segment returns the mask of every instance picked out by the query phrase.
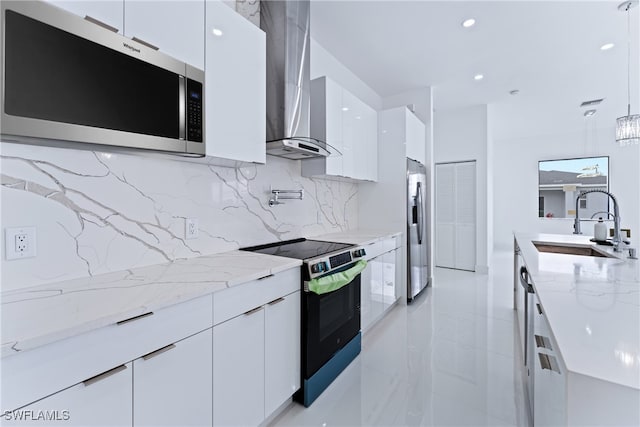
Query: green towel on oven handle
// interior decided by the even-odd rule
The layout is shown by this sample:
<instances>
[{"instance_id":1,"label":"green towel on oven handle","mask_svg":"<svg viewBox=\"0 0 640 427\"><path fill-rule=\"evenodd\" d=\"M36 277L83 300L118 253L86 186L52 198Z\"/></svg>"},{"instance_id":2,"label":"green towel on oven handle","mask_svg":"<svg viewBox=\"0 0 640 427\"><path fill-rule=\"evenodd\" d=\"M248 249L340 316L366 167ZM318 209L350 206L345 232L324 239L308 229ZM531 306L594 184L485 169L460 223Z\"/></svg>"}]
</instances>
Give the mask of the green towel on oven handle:
<instances>
[{"instance_id":1,"label":"green towel on oven handle","mask_svg":"<svg viewBox=\"0 0 640 427\"><path fill-rule=\"evenodd\" d=\"M325 294L337 290L351 282L361 271L363 271L367 264L367 260L359 260L354 266L344 271L313 279L308 282L308 290L319 295Z\"/></svg>"}]
</instances>

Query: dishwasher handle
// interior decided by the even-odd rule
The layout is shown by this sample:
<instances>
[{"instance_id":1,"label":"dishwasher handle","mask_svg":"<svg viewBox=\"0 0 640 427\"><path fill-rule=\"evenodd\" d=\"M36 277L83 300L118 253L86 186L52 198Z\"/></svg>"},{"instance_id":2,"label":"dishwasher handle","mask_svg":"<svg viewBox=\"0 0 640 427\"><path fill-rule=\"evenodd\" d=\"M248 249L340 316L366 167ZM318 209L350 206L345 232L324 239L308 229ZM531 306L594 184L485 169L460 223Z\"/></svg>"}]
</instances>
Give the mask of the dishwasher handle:
<instances>
[{"instance_id":1,"label":"dishwasher handle","mask_svg":"<svg viewBox=\"0 0 640 427\"><path fill-rule=\"evenodd\" d=\"M520 269L520 282L522 287L529 293L534 293L533 287L530 283L529 278L529 274L527 268L523 265Z\"/></svg>"}]
</instances>

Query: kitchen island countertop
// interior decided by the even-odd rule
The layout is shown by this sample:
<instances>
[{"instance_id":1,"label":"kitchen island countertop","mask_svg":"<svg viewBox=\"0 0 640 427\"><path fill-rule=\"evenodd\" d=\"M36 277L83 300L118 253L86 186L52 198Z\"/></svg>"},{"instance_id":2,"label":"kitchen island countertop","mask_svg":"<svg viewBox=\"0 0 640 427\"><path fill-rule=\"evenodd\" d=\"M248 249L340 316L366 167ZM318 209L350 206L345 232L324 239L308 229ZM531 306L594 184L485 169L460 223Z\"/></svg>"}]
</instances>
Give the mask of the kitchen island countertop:
<instances>
[{"instance_id":1,"label":"kitchen island countertop","mask_svg":"<svg viewBox=\"0 0 640 427\"><path fill-rule=\"evenodd\" d=\"M568 371L640 390L640 260L628 259L628 252L614 253L612 247L597 245L589 240L589 236L524 233L515 233L515 237L539 300ZM539 252L533 242L569 246L591 246L617 257L609 258Z\"/></svg>"}]
</instances>

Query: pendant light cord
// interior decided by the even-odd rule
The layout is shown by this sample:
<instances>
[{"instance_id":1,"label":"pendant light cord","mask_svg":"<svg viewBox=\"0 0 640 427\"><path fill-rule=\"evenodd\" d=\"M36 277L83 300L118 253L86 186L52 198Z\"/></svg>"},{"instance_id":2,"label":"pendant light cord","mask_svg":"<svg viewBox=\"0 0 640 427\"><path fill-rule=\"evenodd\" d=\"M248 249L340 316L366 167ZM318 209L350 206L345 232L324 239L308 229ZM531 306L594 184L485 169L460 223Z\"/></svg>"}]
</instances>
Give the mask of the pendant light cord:
<instances>
[{"instance_id":1,"label":"pendant light cord","mask_svg":"<svg viewBox=\"0 0 640 427\"><path fill-rule=\"evenodd\" d=\"M631 2L628 3L627 10L627 16L628 38L627 42L628 52L628 77L628 115L629 116L631 115L630 104L630 66L631 48L631 44L630 21L630 16Z\"/></svg>"}]
</instances>

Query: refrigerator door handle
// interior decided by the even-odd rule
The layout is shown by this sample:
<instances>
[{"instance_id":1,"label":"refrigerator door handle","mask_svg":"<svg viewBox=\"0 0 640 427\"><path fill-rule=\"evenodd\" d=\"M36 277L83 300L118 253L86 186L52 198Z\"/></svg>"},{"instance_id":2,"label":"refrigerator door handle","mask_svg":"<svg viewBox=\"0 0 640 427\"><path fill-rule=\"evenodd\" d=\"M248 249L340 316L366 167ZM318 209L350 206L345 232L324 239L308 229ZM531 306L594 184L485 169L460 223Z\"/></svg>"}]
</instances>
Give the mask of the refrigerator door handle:
<instances>
[{"instance_id":1,"label":"refrigerator door handle","mask_svg":"<svg viewBox=\"0 0 640 427\"><path fill-rule=\"evenodd\" d=\"M418 215L417 222L417 227L416 227L418 238L418 244L422 245L422 235L423 227L422 229L423 217L422 197L421 188L421 182L417 182L416 195L414 202L417 206Z\"/></svg>"}]
</instances>

